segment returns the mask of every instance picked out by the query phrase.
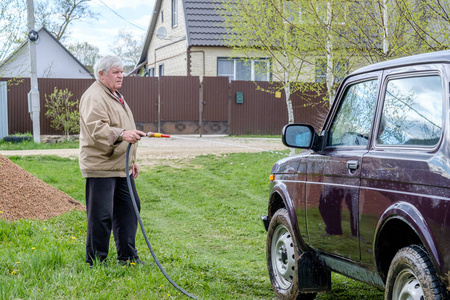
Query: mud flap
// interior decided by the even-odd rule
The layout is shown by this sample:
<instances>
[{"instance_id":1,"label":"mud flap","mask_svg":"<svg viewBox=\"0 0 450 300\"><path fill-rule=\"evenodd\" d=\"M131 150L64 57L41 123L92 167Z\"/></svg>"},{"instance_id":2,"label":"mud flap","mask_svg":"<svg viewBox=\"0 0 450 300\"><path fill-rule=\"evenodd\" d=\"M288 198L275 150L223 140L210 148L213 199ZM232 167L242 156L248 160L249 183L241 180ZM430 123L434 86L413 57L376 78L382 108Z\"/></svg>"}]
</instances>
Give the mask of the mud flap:
<instances>
[{"instance_id":1,"label":"mud flap","mask_svg":"<svg viewBox=\"0 0 450 300\"><path fill-rule=\"evenodd\" d=\"M299 288L300 292L304 293L315 292L322 292L331 290L331 271L325 268L315 256L310 252L304 252L297 261L298 271L299 284Z\"/></svg>"}]
</instances>

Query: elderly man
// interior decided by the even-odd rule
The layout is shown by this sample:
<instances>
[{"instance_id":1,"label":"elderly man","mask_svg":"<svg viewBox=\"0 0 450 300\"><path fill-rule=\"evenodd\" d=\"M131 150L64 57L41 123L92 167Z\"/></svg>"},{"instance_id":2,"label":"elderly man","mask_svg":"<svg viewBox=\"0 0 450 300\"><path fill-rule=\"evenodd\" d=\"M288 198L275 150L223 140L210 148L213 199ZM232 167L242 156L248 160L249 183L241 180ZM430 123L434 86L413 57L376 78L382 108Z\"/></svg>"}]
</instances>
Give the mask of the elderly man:
<instances>
[{"instance_id":1,"label":"elderly man","mask_svg":"<svg viewBox=\"0 0 450 300\"><path fill-rule=\"evenodd\" d=\"M108 253L110 236L112 229L116 246L118 262L124 264L129 262L142 263L135 247L135 240L137 228L137 219L132 204L127 184L126 177L130 175L135 198L140 208L140 202L134 184L134 180L138 175L138 167L136 163L136 144L145 133L136 129L134 120L131 110L118 90L122 86L123 78L123 64L117 57L107 56L98 60L94 67L96 81L85 91L81 98L79 107L80 113L80 148L79 163L82 175L86 178L87 234L86 245L86 262L92 266L95 261L105 263ZM130 152L130 164L125 169L125 159L128 143L134 144Z\"/></svg>"}]
</instances>

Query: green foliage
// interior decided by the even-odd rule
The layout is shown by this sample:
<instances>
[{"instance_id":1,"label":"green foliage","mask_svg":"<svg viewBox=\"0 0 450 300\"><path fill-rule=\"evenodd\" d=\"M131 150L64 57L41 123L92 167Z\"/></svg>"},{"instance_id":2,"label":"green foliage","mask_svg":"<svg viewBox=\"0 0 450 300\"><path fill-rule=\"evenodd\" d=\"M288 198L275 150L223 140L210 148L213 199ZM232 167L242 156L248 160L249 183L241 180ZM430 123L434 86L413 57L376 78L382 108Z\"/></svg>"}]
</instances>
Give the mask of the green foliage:
<instances>
[{"instance_id":1,"label":"green foliage","mask_svg":"<svg viewBox=\"0 0 450 300\"><path fill-rule=\"evenodd\" d=\"M285 83L299 81L318 81L327 84L331 101L339 83L346 74L362 66L393 58L449 48L450 6L448 2L429 0L366 0L362 1L334 0L294 0L290 1L278 0L269 1L261 0L217 0L223 3L224 11L223 16L228 29L227 45L236 50L236 57L243 54L248 57L271 57L274 79L285 82L284 87L296 89Z\"/></svg>"},{"instance_id":2,"label":"green foliage","mask_svg":"<svg viewBox=\"0 0 450 300\"><path fill-rule=\"evenodd\" d=\"M266 233L259 219L267 210L268 188L268 177L273 163L284 155L265 152L249 154L212 155L204 156L172 166L142 167L136 183L141 202L141 214L147 233L158 258L173 280L189 292L201 299L274 299L266 267L265 248ZM111 239L108 267L96 265L90 270L84 262L86 227L86 212L74 211L58 217L43 221L22 220L15 222L0 221L0 299L187 299L165 280L154 263L140 231L137 236L137 246L141 259L147 263L143 266L122 267L115 264L115 245ZM61 189L76 199L84 202L84 180L79 172L77 160L52 157L11 157L13 161L43 180ZM333 287L330 292L318 295L317 299L383 299L382 293L364 284L333 274Z\"/></svg>"},{"instance_id":3,"label":"green foliage","mask_svg":"<svg viewBox=\"0 0 450 300\"><path fill-rule=\"evenodd\" d=\"M26 150L49 149L74 149L79 148L79 144L78 142L66 141L58 143L53 144L43 143L36 143L33 141L25 141L25 140L19 143L5 142L7 141L1 140L0 141L0 150Z\"/></svg>"},{"instance_id":4,"label":"green foliage","mask_svg":"<svg viewBox=\"0 0 450 300\"><path fill-rule=\"evenodd\" d=\"M298 5L297 1L290 1L276 0L272 1L256 0L235 1L231 0L220 0L223 6L222 15L228 32L224 43L233 49L236 57L242 57L249 62L256 57L269 58L271 62L271 68L272 80L280 83L277 91L284 90L286 97L286 102L289 124L294 122L293 104L291 100L291 95L300 91L305 99L315 99L323 90L323 84L313 84L311 78L304 77L306 73L311 72L314 64L311 60L317 48L324 49L323 40L317 41L318 37L324 33L314 33L310 31L321 28L320 26L306 27L308 30L306 35L304 28L290 25L289 20L298 18L298 9L291 6ZM272 91L260 88L258 89L268 92ZM299 84L306 81L310 84Z\"/></svg>"},{"instance_id":5,"label":"green foliage","mask_svg":"<svg viewBox=\"0 0 450 300\"><path fill-rule=\"evenodd\" d=\"M79 131L79 115L78 106L79 100L73 101L69 100L73 95L67 88L64 90L58 90L55 86L54 92L47 97L47 94L45 94L45 98L46 102L45 106L47 109L46 114L45 112L46 117L51 119L51 127L58 130L62 130L65 134L69 142L69 132L78 133Z\"/></svg>"},{"instance_id":6,"label":"green foliage","mask_svg":"<svg viewBox=\"0 0 450 300\"><path fill-rule=\"evenodd\" d=\"M23 133L18 133L12 134L9 136L20 137L31 137L33 136L31 132L27 132Z\"/></svg>"}]
</instances>

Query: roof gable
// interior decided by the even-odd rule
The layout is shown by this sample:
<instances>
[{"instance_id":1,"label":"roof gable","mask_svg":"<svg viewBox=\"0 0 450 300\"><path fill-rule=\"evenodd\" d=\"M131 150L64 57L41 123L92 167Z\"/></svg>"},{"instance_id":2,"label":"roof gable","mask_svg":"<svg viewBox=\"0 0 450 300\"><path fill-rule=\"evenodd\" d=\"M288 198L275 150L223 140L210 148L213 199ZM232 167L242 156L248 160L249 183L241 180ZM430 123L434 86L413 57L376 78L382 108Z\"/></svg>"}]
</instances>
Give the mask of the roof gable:
<instances>
[{"instance_id":1,"label":"roof gable","mask_svg":"<svg viewBox=\"0 0 450 300\"><path fill-rule=\"evenodd\" d=\"M196 46L221 46L225 47L224 38L227 32L223 18L221 16L221 12L223 9L221 0L181 0L183 9L187 42L187 47ZM146 62L149 49L154 33L157 29L157 23L160 13L163 1L171 1L169 0L156 0L142 51L139 61L132 73L141 68Z\"/></svg>"}]
</instances>

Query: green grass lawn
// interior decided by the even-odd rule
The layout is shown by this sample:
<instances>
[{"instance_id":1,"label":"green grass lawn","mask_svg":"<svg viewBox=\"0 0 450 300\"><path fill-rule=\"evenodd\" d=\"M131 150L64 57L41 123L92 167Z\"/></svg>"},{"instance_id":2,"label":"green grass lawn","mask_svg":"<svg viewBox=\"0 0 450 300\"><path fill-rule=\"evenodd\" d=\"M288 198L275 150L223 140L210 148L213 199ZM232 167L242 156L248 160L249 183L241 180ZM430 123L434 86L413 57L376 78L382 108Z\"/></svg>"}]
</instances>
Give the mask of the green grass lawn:
<instances>
[{"instance_id":1,"label":"green grass lawn","mask_svg":"<svg viewBox=\"0 0 450 300\"><path fill-rule=\"evenodd\" d=\"M77 148L79 147L79 142L65 141L53 144L47 143L36 143L33 141L24 141L16 143L11 142L7 142L3 140L0 140L0 150L25 150L48 149L64 149Z\"/></svg>"},{"instance_id":2,"label":"green grass lawn","mask_svg":"<svg viewBox=\"0 0 450 300\"><path fill-rule=\"evenodd\" d=\"M268 197L268 177L273 163L282 157L278 154L267 153L239 154L199 157L178 167L162 166L141 169L137 184L142 206L141 214L149 238L155 252L167 272L176 283L200 299L274 299L266 267L265 248L266 234L259 217L266 213ZM111 238L109 267L96 266L91 270L84 262L86 226L85 212L74 211L45 221L22 220L15 222L0 221L0 299L185 299L186 297L168 283L155 265L140 231L137 237L137 245L141 259L147 263L143 266L122 267L116 265L114 243ZM54 157L11 157L13 161L38 177L84 203L84 181L78 169L78 161ZM317 299L383 299L382 293L367 285L333 274L333 291L318 295Z\"/></svg>"}]
</instances>

